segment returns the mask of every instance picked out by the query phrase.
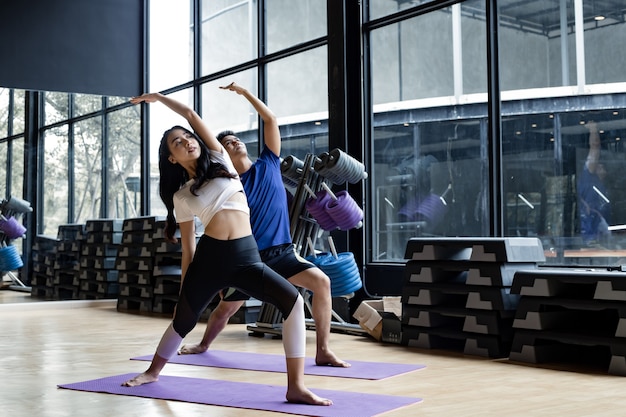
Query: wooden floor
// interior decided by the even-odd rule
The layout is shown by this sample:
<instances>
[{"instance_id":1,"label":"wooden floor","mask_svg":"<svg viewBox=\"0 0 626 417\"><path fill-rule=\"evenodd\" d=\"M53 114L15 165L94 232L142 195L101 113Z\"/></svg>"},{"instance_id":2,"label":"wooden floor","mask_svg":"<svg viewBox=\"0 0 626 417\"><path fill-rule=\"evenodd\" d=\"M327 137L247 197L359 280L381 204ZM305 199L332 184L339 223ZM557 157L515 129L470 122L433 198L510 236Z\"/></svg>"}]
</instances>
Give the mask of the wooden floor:
<instances>
[{"instance_id":1,"label":"wooden floor","mask_svg":"<svg viewBox=\"0 0 626 417\"><path fill-rule=\"evenodd\" d=\"M280 416L285 414L57 389L57 385L144 370L146 363L128 360L134 356L151 354L169 322L167 318L117 312L115 301L33 301L28 293L2 289L0 293L0 317L2 321L0 337L0 369L2 374L1 405L2 415L14 417L49 417L72 416L107 417L117 416L184 417ZM599 372L583 372L561 367L535 366L464 355L453 352L416 349L379 343L369 337L332 333L332 348L346 359L425 364L425 369L379 381L307 376L306 381L310 388L330 389L424 398L422 403L384 414L385 417L440 416L626 416L626 378ZM221 369L168 364L162 374L284 385L286 381L284 374ZM282 342L271 337L259 338L249 336L244 325L229 325L213 346L218 349L282 354ZM205 325L201 322L185 340L198 341ZM307 353L313 352L315 333L307 330Z\"/></svg>"}]
</instances>

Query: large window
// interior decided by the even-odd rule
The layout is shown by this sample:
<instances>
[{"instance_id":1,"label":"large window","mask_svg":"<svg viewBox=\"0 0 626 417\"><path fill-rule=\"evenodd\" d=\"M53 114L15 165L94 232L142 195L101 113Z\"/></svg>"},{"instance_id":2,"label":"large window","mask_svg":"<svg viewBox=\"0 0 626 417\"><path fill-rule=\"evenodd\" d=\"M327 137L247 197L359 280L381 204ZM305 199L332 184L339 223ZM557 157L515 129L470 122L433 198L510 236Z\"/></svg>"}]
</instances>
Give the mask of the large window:
<instances>
[{"instance_id":1,"label":"large window","mask_svg":"<svg viewBox=\"0 0 626 417\"><path fill-rule=\"evenodd\" d=\"M70 194L69 185L69 171L68 162L70 161L69 152L68 129L66 124L58 128L54 128L46 131L43 140L43 147L45 154L43 174L40 180L43 191L43 199L40 204L45 222L39 225L38 233L56 237L59 225L69 223L69 210L68 203Z\"/></svg>"},{"instance_id":2,"label":"large window","mask_svg":"<svg viewBox=\"0 0 626 417\"><path fill-rule=\"evenodd\" d=\"M108 194L108 211L106 215L109 218L130 218L142 215L140 203L142 199L140 183L141 167L141 142L140 127L136 107L129 107L109 113L107 126L108 148L106 159L107 185L106 189Z\"/></svg>"},{"instance_id":3,"label":"large window","mask_svg":"<svg viewBox=\"0 0 626 417\"><path fill-rule=\"evenodd\" d=\"M618 70L624 59L618 48L626 38L622 9L583 0L538 2L498 1L499 84L502 92L491 100L501 100L501 120L489 120L487 102L487 27L485 2L472 0L414 17L407 11L407 19L374 29L370 35L374 139L372 187L373 204L372 261L402 260L407 239L414 236L489 236L492 219L489 214L492 170L488 162L500 157L491 153L501 148L501 172L502 206L503 236L537 236L545 246L548 263L614 263L623 258L624 239L622 226L626 221L623 187L616 174L626 168L622 140L626 132L624 109L626 74ZM387 3L373 1L369 9L371 18L391 12ZM501 138L488 138L488 123L501 123ZM414 8L426 2L397 2L398 10Z\"/></svg>"},{"instance_id":4,"label":"large window","mask_svg":"<svg viewBox=\"0 0 626 417\"><path fill-rule=\"evenodd\" d=\"M502 135L504 208L505 234L509 236L537 236L543 241L549 263L611 264L620 261L625 241L619 226L625 224L624 197L621 182L615 175L626 167L621 141L626 131L624 108L626 74L616 68L625 62L619 46L626 38L626 27L623 22L622 12L595 2L580 0L569 2L539 2L527 6L511 0L500 2L500 69L503 104Z\"/></svg>"},{"instance_id":5,"label":"large window","mask_svg":"<svg viewBox=\"0 0 626 417\"><path fill-rule=\"evenodd\" d=\"M471 103L486 101L486 55L484 43L486 29L482 2L472 1L375 29L370 35L374 140L372 152L374 165L370 185L373 221L371 261L403 261L407 239L418 236L480 236L489 233L487 180L488 165L485 152L486 134L485 106Z\"/></svg>"}]
</instances>

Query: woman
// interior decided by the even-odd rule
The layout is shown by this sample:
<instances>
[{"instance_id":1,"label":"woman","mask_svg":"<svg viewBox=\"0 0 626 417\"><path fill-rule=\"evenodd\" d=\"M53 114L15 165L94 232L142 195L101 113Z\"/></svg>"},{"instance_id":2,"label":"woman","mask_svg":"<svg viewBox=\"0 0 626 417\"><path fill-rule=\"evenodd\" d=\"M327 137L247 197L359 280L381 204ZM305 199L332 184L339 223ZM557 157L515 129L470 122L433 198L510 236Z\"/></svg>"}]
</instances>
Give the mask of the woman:
<instances>
[{"instance_id":1,"label":"woman","mask_svg":"<svg viewBox=\"0 0 626 417\"><path fill-rule=\"evenodd\" d=\"M251 230L248 205L241 182L227 153L197 113L186 105L158 93L131 98L131 104L150 103L159 101L186 119L194 132L177 125L164 133L159 150L160 195L168 211L165 232L166 239L174 240L177 220L180 228L182 251L182 284L173 320L161 339L149 368L143 373L122 384L131 387L157 381L160 373L167 362L176 352L183 339L196 325L201 314L219 290L229 287L237 288L260 300L274 304L283 314L284 319L282 335L286 359L288 382L286 399L290 402L329 406L333 401L319 397L307 389L303 383L306 338L303 300L296 288L283 278L261 262L257 245ZM206 228L196 247L194 220L196 215Z\"/></svg>"}]
</instances>

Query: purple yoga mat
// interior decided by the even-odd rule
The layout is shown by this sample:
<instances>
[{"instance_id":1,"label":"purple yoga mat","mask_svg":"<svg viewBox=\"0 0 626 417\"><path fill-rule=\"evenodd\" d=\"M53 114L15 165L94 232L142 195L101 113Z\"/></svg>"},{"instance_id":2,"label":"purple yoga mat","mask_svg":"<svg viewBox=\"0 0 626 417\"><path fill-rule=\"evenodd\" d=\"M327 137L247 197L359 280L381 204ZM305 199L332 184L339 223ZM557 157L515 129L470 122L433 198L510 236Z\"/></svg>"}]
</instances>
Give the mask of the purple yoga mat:
<instances>
[{"instance_id":1,"label":"purple yoga mat","mask_svg":"<svg viewBox=\"0 0 626 417\"><path fill-rule=\"evenodd\" d=\"M371 394L310 388L315 393L334 402L332 406L317 406L287 403L285 399L286 387L260 384L161 375L158 382L135 387L124 387L120 385L137 374L125 374L75 383L58 385L59 388L74 390L188 402L201 404L280 412L299 415L324 417L341 416L374 416L421 402L421 398Z\"/></svg>"},{"instance_id":2,"label":"purple yoga mat","mask_svg":"<svg viewBox=\"0 0 626 417\"><path fill-rule=\"evenodd\" d=\"M214 350L210 350L200 354L178 355L170 359L168 363L235 369L274 372L287 372L284 355ZM406 373L425 368L425 365L415 364L404 364L358 361L346 360L353 366L345 368L315 365L313 358L305 358L305 374L310 375L339 377L361 379L378 380ZM133 360L152 361L153 354L139 357L131 358Z\"/></svg>"}]
</instances>

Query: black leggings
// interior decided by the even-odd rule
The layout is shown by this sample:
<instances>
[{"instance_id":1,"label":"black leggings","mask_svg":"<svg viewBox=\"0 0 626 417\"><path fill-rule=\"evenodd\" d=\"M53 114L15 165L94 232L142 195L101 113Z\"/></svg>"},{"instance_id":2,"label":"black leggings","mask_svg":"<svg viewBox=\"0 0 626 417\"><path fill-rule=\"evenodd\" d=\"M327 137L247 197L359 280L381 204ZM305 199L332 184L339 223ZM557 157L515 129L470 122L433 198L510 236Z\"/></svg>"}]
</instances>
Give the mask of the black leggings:
<instances>
[{"instance_id":1,"label":"black leggings","mask_svg":"<svg viewBox=\"0 0 626 417\"><path fill-rule=\"evenodd\" d=\"M218 240L203 234L198 243L193 259L188 268L182 286L173 321L173 328L183 338L195 327L201 315L215 295L221 290L228 287L235 288L258 300L272 304L280 311L285 319L289 316L299 294L298 290L289 282L264 264L261 260L256 242L252 235L242 238L230 240Z\"/></svg>"}]
</instances>

